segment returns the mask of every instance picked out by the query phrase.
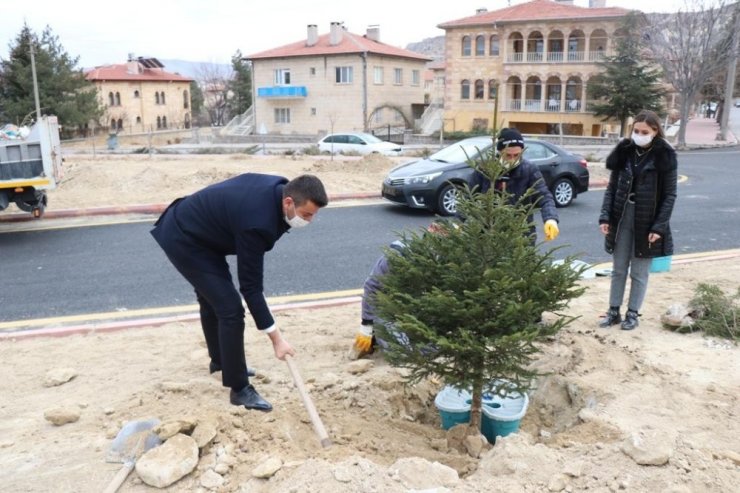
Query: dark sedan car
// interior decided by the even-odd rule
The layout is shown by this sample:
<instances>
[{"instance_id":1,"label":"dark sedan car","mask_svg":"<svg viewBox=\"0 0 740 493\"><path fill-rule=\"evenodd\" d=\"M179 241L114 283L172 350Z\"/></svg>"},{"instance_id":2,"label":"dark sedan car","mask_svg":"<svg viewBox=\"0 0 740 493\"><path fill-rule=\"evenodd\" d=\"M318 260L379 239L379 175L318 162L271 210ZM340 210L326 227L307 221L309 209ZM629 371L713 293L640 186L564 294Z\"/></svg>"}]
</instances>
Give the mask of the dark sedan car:
<instances>
[{"instance_id":1,"label":"dark sedan car","mask_svg":"<svg viewBox=\"0 0 740 493\"><path fill-rule=\"evenodd\" d=\"M391 170L384 180L382 187L382 196L390 201L407 205L413 208L425 208L443 215L453 215L456 210L456 198L455 185L467 184L472 186L472 181L475 171L466 163L470 159L474 159L481 153L490 152L493 142L492 137L483 136L465 139L442 149L426 158L403 164ZM548 187L551 191L558 207L566 207L578 194L588 191L589 173L585 159L549 142L531 139L526 139L524 158L538 166Z\"/></svg>"}]
</instances>

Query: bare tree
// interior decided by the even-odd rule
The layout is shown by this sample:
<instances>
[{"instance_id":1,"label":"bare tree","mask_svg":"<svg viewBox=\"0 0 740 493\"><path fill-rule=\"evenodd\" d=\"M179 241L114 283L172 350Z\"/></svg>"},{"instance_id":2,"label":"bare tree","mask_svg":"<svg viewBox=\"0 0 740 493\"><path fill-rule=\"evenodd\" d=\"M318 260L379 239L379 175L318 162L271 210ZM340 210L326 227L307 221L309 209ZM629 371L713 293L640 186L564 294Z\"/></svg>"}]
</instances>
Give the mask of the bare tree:
<instances>
[{"instance_id":1,"label":"bare tree","mask_svg":"<svg viewBox=\"0 0 740 493\"><path fill-rule=\"evenodd\" d=\"M197 71L196 77L203 93L203 106L208 114L211 124L217 126L223 126L228 118L229 82L233 75L231 68L214 64L202 64Z\"/></svg>"},{"instance_id":2,"label":"bare tree","mask_svg":"<svg viewBox=\"0 0 740 493\"><path fill-rule=\"evenodd\" d=\"M720 71L725 69L730 51L729 41L732 37L727 35L727 30L732 28L731 6L727 6L724 0L685 0L684 7L674 14L648 14L647 40L655 60L663 69L666 78L680 95L680 124L677 140L678 147L685 147L685 134L690 108L696 97L708 81Z\"/></svg>"}]
</instances>

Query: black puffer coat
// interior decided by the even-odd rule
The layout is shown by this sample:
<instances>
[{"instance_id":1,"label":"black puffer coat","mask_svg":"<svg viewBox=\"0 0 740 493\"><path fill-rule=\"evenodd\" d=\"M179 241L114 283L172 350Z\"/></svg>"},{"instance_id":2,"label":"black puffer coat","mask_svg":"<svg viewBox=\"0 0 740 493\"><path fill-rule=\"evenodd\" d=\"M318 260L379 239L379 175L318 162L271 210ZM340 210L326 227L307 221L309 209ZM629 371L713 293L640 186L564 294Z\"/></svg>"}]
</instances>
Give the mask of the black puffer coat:
<instances>
[{"instance_id":1,"label":"black puffer coat","mask_svg":"<svg viewBox=\"0 0 740 493\"><path fill-rule=\"evenodd\" d=\"M637 146L629 139L621 140L607 158L606 166L611 172L599 219L599 224L610 224L610 230L605 239L605 248L608 253L613 253L623 214L634 179L636 180L635 193L634 256L641 258L649 258L673 255L673 242L669 222L677 195L677 162L675 150L662 138L656 137L639 174L633 178L631 163L637 158L636 152ZM648 236L651 232L659 234L661 239L651 245L648 241Z\"/></svg>"}]
</instances>

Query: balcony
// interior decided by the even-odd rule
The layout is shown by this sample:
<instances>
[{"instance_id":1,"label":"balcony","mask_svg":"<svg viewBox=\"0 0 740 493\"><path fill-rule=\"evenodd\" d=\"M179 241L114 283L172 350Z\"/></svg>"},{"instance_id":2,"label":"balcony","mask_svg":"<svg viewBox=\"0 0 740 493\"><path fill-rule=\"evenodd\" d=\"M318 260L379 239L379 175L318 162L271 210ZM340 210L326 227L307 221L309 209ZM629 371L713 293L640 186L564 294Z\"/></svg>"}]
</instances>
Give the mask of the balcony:
<instances>
[{"instance_id":1,"label":"balcony","mask_svg":"<svg viewBox=\"0 0 740 493\"><path fill-rule=\"evenodd\" d=\"M506 60L507 63L582 63L597 62L603 60L606 55L603 51L591 51L587 53L582 51L572 51L567 53L561 52L529 52L525 53L521 52L507 53Z\"/></svg>"},{"instance_id":2,"label":"balcony","mask_svg":"<svg viewBox=\"0 0 740 493\"><path fill-rule=\"evenodd\" d=\"M306 86L273 86L271 87L261 87L257 89L257 98L283 99L306 98L308 94Z\"/></svg>"}]
</instances>

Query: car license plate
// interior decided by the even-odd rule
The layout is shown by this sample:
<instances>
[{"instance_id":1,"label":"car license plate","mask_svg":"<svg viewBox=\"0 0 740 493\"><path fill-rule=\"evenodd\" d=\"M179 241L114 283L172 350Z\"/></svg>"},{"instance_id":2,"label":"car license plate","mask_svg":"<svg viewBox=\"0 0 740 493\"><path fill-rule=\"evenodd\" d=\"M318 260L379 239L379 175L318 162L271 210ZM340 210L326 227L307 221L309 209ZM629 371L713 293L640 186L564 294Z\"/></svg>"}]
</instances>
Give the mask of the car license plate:
<instances>
[{"instance_id":1,"label":"car license plate","mask_svg":"<svg viewBox=\"0 0 740 493\"><path fill-rule=\"evenodd\" d=\"M383 186L383 190L382 191L384 195L395 196L397 195L398 191L395 189L389 186L384 184Z\"/></svg>"}]
</instances>

